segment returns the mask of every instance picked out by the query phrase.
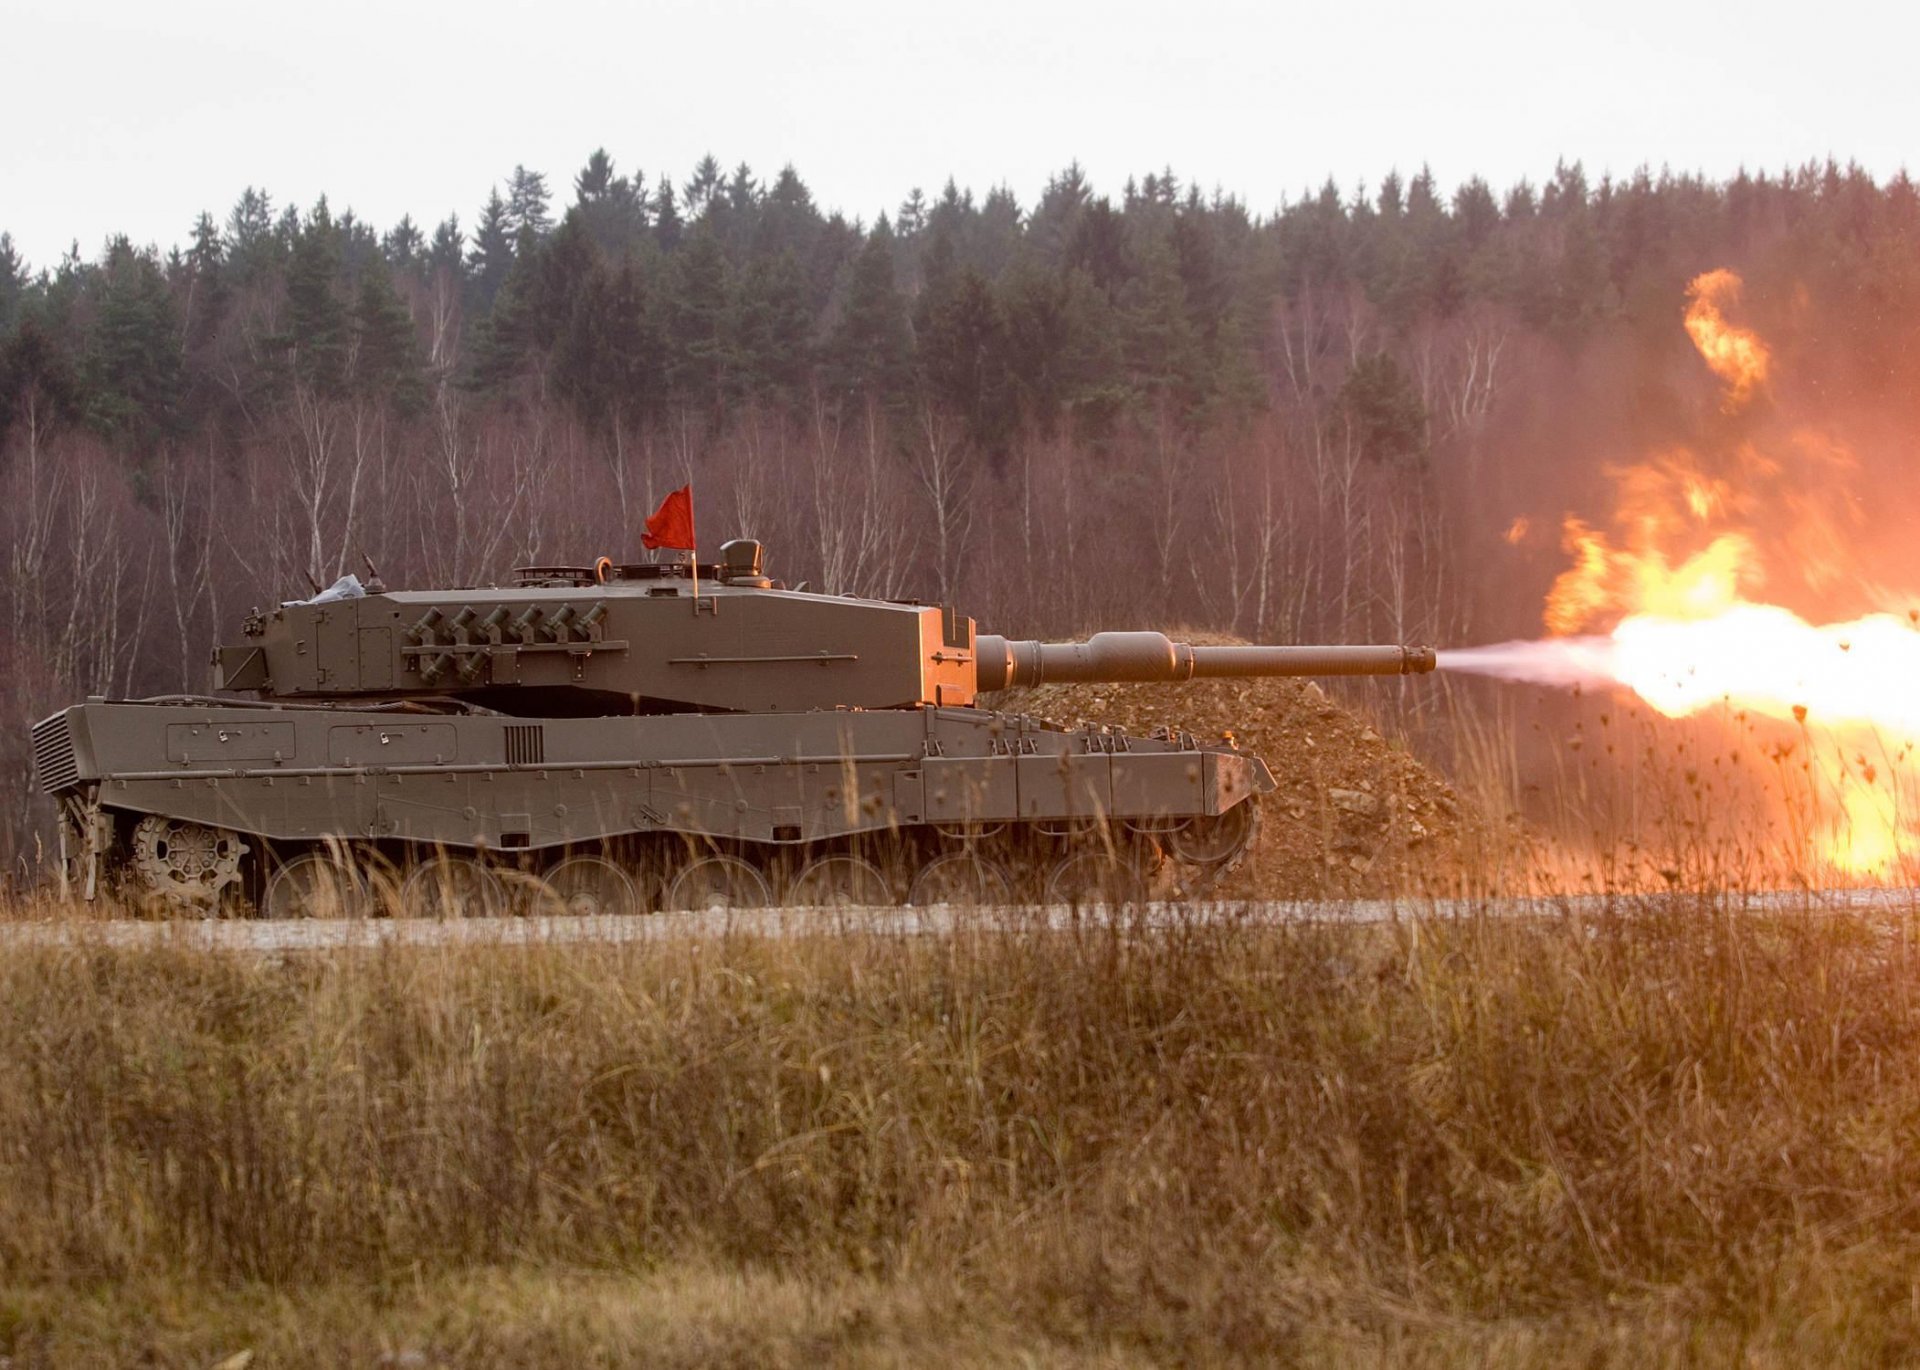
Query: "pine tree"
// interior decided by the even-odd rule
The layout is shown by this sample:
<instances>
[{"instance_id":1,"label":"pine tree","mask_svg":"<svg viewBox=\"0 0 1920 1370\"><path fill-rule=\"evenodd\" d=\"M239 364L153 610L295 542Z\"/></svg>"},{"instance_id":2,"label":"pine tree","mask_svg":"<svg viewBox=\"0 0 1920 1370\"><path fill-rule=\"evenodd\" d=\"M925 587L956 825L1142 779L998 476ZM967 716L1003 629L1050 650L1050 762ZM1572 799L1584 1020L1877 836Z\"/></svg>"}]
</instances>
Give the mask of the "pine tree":
<instances>
[{"instance_id":1,"label":"pine tree","mask_svg":"<svg viewBox=\"0 0 1920 1370\"><path fill-rule=\"evenodd\" d=\"M1111 293L1117 291L1130 276L1124 222L1105 197L1090 202L1079 216L1064 254L1064 263L1068 268L1082 271L1100 288Z\"/></svg>"},{"instance_id":2,"label":"pine tree","mask_svg":"<svg viewBox=\"0 0 1920 1370\"><path fill-rule=\"evenodd\" d=\"M645 228L645 215L635 188L625 177L616 175L613 162L602 148L591 155L587 164L575 179L576 202L569 215L578 215L590 237L604 254L622 255Z\"/></svg>"},{"instance_id":3,"label":"pine tree","mask_svg":"<svg viewBox=\"0 0 1920 1370\"><path fill-rule=\"evenodd\" d=\"M1583 166L1578 160L1570 164L1557 162L1553 179L1547 184L1541 195L1540 212L1545 218L1568 218L1588 208L1589 188Z\"/></svg>"},{"instance_id":4,"label":"pine tree","mask_svg":"<svg viewBox=\"0 0 1920 1370\"><path fill-rule=\"evenodd\" d=\"M456 214L451 214L436 227L432 240L426 252L426 267L429 275L436 275L443 271L449 272L456 281L463 275L465 243Z\"/></svg>"},{"instance_id":5,"label":"pine tree","mask_svg":"<svg viewBox=\"0 0 1920 1370\"><path fill-rule=\"evenodd\" d=\"M918 382L933 401L961 420L970 441L979 449L997 450L1010 434L1014 410L1010 400L1011 381L1006 368L1006 323L986 281L972 268L955 265L950 246L943 236L930 251L926 285L914 312L915 368Z\"/></svg>"},{"instance_id":6,"label":"pine tree","mask_svg":"<svg viewBox=\"0 0 1920 1370\"><path fill-rule=\"evenodd\" d=\"M172 434L181 384L180 334L170 292L158 263L149 252L135 251L123 235L111 241L99 278L99 310L89 343L85 368L87 414L97 428L139 447Z\"/></svg>"},{"instance_id":7,"label":"pine tree","mask_svg":"<svg viewBox=\"0 0 1920 1370\"><path fill-rule=\"evenodd\" d=\"M913 239L927 227L928 204L920 187L915 186L898 208L894 220L896 232L902 240Z\"/></svg>"},{"instance_id":8,"label":"pine tree","mask_svg":"<svg viewBox=\"0 0 1920 1370\"><path fill-rule=\"evenodd\" d=\"M419 265L425 246L425 236L407 213L385 236L382 245L384 257L390 265L403 270L409 270Z\"/></svg>"},{"instance_id":9,"label":"pine tree","mask_svg":"<svg viewBox=\"0 0 1920 1370\"><path fill-rule=\"evenodd\" d=\"M338 233L323 196L295 241L287 273L288 328L282 339L294 375L324 395L338 394L344 381L349 338L347 313L335 291L339 265Z\"/></svg>"},{"instance_id":10,"label":"pine tree","mask_svg":"<svg viewBox=\"0 0 1920 1370\"><path fill-rule=\"evenodd\" d=\"M1362 457L1383 464L1415 465L1425 459L1427 418L1417 390L1391 356L1383 352L1362 357L1352 368L1335 398L1334 411L1338 422L1345 425Z\"/></svg>"},{"instance_id":11,"label":"pine tree","mask_svg":"<svg viewBox=\"0 0 1920 1370\"><path fill-rule=\"evenodd\" d=\"M961 192L953 178L949 177L938 200L927 213L925 228L929 234L945 230L956 244L963 242L970 232L977 214L971 191Z\"/></svg>"},{"instance_id":12,"label":"pine tree","mask_svg":"<svg viewBox=\"0 0 1920 1370\"><path fill-rule=\"evenodd\" d=\"M417 410L425 401L426 389L417 337L407 309L396 294L385 269L376 265L363 272L351 317L352 342L349 387L357 396L381 404L390 404L402 414Z\"/></svg>"},{"instance_id":13,"label":"pine tree","mask_svg":"<svg viewBox=\"0 0 1920 1370\"><path fill-rule=\"evenodd\" d=\"M1490 188L1481 177L1472 177L1457 189L1453 198L1453 215L1464 241L1470 248L1477 247L1488 238L1499 225L1500 211Z\"/></svg>"},{"instance_id":14,"label":"pine tree","mask_svg":"<svg viewBox=\"0 0 1920 1370\"><path fill-rule=\"evenodd\" d=\"M230 261L235 277L244 284L273 272L282 259L282 252L288 241L282 230L276 228L270 197L267 192L248 186L228 216L226 229Z\"/></svg>"},{"instance_id":15,"label":"pine tree","mask_svg":"<svg viewBox=\"0 0 1920 1370\"><path fill-rule=\"evenodd\" d=\"M675 199L671 181L664 174L658 178L653 206L654 229L656 240L661 251L671 253L677 249L682 238L683 224Z\"/></svg>"},{"instance_id":16,"label":"pine tree","mask_svg":"<svg viewBox=\"0 0 1920 1370\"><path fill-rule=\"evenodd\" d=\"M798 261L803 261L820 232L822 220L809 191L792 166L784 167L762 200L754 247L756 253L763 257L775 257L784 252L791 252Z\"/></svg>"},{"instance_id":17,"label":"pine tree","mask_svg":"<svg viewBox=\"0 0 1920 1370\"><path fill-rule=\"evenodd\" d=\"M1054 273L1032 263L1014 269L1003 283L1003 312L1006 322L1007 366L1024 416L1040 432L1051 436L1065 420L1073 419L1092 437L1105 431L1125 396L1124 367L1118 347L1112 308L1105 294L1081 271Z\"/></svg>"},{"instance_id":18,"label":"pine tree","mask_svg":"<svg viewBox=\"0 0 1920 1370\"><path fill-rule=\"evenodd\" d=\"M704 215L719 192L722 184L723 174L717 161L710 153L705 155L697 165L691 178L683 188L683 198L689 219L697 220Z\"/></svg>"},{"instance_id":19,"label":"pine tree","mask_svg":"<svg viewBox=\"0 0 1920 1370\"><path fill-rule=\"evenodd\" d=\"M748 214L757 206L760 195L760 188L747 163L743 161L736 168L726 187L726 201L728 208L738 215Z\"/></svg>"},{"instance_id":20,"label":"pine tree","mask_svg":"<svg viewBox=\"0 0 1920 1370\"><path fill-rule=\"evenodd\" d=\"M1403 193L1403 183L1397 170L1390 170L1382 181L1377 198L1378 212L1383 220L1395 220L1402 216L1406 209Z\"/></svg>"},{"instance_id":21,"label":"pine tree","mask_svg":"<svg viewBox=\"0 0 1920 1370\"><path fill-rule=\"evenodd\" d=\"M601 256L591 240L581 211L570 210L560 226L543 247L538 248L528 305L527 343L534 348L545 350L554 347L569 315L595 286L595 270Z\"/></svg>"},{"instance_id":22,"label":"pine tree","mask_svg":"<svg viewBox=\"0 0 1920 1370\"><path fill-rule=\"evenodd\" d=\"M1017 199L1009 187L1002 185L991 190L981 206L977 228L970 246L962 239L962 259L989 277L996 277L1010 265L1017 255L1023 234L1023 216Z\"/></svg>"},{"instance_id":23,"label":"pine tree","mask_svg":"<svg viewBox=\"0 0 1920 1370\"><path fill-rule=\"evenodd\" d=\"M45 430L60 422L78 419L82 413L82 390L74 363L58 329L43 321L36 311L24 310L10 335L0 334L0 447L4 446L10 429L31 412L34 422Z\"/></svg>"},{"instance_id":24,"label":"pine tree","mask_svg":"<svg viewBox=\"0 0 1920 1370\"><path fill-rule=\"evenodd\" d=\"M1210 215L1197 208L1184 208L1174 222L1170 240L1174 252L1191 321L1203 346L1211 352L1232 308L1234 294Z\"/></svg>"},{"instance_id":25,"label":"pine tree","mask_svg":"<svg viewBox=\"0 0 1920 1370\"><path fill-rule=\"evenodd\" d=\"M1170 400L1178 414L1187 414L1203 400L1205 388L1202 342L1193 326L1179 260L1169 241L1155 242L1145 253L1142 274L1121 293L1125 350L1133 385L1148 396Z\"/></svg>"},{"instance_id":26,"label":"pine tree","mask_svg":"<svg viewBox=\"0 0 1920 1370\"><path fill-rule=\"evenodd\" d=\"M641 423L661 402L665 384L663 344L643 273L631 254L615 270L596 264L588 288L574 301L555 353L554 377L557 388L591 429L608 432L617 447L623 431Z\"/></svg>"},{"instance_id":27,"label":"pine tree","mask_svg":"<svg viewBox=\"0 0 1920 1370\"><path fill-rule=\"evenodd\" d=\"M551 230L550 196L544 175L517 164L509 180L505 220L509 235L518 243L529 238L536 242Z\"/></svg>"},{"instance_id":28,"label":"pine tree","mask_svg":"<svg viewBox=\"0 0 1920 1370\"><path fill-rule=\"evenodd\" d=\"M884 214L877 222L851 268L840 313L827 349L831 380L843 394L887 398L898 395L909 367L910 331L904 304L897 288L894 260L895 238Z\"/></svg>"},{"instance_id":29,"label":"pine tree","mask_svg":"<svg viewBox=\"0 0 1920 1370\"><path fill-rule=\"evenodd\" d=\"M335 226L335 239L340 274L349 282L356 282L360 274L368 265L381 260L381 244L378 234L349 208L340 217Z\"/></svg>"},{"instance_id":30,"label":"pine tree","mask_svg":"<svg viewBox=\"0 0 1920 1370\"><path fill-rule=\"evenodd\" d=\"M495 186L482 208L467 260L473 293L471 314L482 318L490 312L515 263L513 235L509 226L508 207Z\"/></svg>"},{"instance_id":31,"label":"pine tree","mask_svg":"<svg viewBox=\"0 0 1920 1370\"><path fill-rule=\"evenodd\" d=\"M793 251L787 250L774 257L755 256L736 282L732 324L734 358L741 393L760 397L797 391L803 383L811 362L813 318L808 304L806 278Z\"/></svg>"},{"instance_id":32,"label":"pine tree","mask_svg":"<svg viewBox=\"0 0 1920 1370\"><path fill-rule=\"evenodd\" d=\"M1074 239L1083 213L1092 201L1091 192L1082 169L1076 160L1065 170L1050 178L1035 209L1029 226L1031 240L1042 261L1050 265L1058 264Z\"/></svg>"},{"instance_id":33,"label":"pine tree","mask_svg":"<svg viewBox=\"0 0 1920 1370\"><path fill-rule=\"evenodd\" d=\"M224 243L210 213L203 211L196 221L191 245L182 264L187 283L185 332L186 348L189 353L198 352L210 343L224 317L231 294L227 279L228 272Z\"/></svg>"},{"instance_id":34,"label":"pine tree","mask_svg":"<svg viewBox=\"0 0 1920 1370\"><path fill-rule=\"evenodd\" d=\"M693 404L718 406L732 378L729 266L712 227L702 226L691 233L673 262L668 303L669 378L675 391Z\"/></svg>"},{"instance_id":35,"label":"pine tree","mask_svg":"<svg viewBox=\"0 0 1920 1370\"><path fill-rule=\"evenodd\" d=\"M0 232L0 337L6 336L11 330L20 309L20 304L26 288L26 270L9 233Z\"/></svg>"},{"instance_id":36,"label":"pine tree","mask_svg":"<svg viewBox=\"0 0 1920 1370\"><path fill-rule=\"evenodd\" d=\"M527 252L515 256L492 300L491 308L475 324L467 354L468 370L462 384L472 389L495 394L504 392L515 379L534 346L532 332L536 323L534 312L539 295L537 248L529 244Z\"/></svg>"},{"instance_id":37,"label":"pine tree","mask_svg":"<svg viewBox=\"0 0 1920 1370\"><path fill-rule=\"evenodd\" d=\"M604 148L597 148L589 157L587 164L576 177L574 182L577 203L585 205L606 197L610 190L614 179L613 163Z\"/></svg>"}]
</instances>

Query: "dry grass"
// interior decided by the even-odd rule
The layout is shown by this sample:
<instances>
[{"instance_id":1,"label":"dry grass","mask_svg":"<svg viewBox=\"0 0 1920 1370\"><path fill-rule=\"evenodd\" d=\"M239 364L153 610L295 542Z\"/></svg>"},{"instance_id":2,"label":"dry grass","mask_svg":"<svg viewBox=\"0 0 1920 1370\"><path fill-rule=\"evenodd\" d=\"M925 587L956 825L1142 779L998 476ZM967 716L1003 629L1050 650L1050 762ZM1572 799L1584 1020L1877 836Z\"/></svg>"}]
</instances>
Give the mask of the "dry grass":
<instances>
[{"instance_id":1,"label":"dry grass","mask_svg":"<svg viewBox=\"0 0 1920 1370\"><path fill-rule=\"evenodd\" d=\"M1703 905L1592 921L1432 920L1382 927L1195 924L1150 932L1117 928L582 947L406 949L277 960L189 950L15 949L0 967L0 1357L47 1362L201 1365L249 1348L266 1364L818 1363L1339 1361L1357 1363L1896 1360L1920 1356L1920 1078L1919 920L1735 918Z\"/></svg>"}]
</instances>

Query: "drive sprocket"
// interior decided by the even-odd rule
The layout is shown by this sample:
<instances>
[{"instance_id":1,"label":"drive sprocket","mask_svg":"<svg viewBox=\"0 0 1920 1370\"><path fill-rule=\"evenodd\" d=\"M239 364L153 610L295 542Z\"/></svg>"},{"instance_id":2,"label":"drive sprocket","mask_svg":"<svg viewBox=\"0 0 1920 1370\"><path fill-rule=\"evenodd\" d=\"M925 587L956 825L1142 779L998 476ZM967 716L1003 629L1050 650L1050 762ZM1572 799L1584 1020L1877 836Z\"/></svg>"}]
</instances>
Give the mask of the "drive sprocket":
<instances>
[{"instance_id":1,"label":"drive sprocket","mask_svg":"<svg viewBox=\"0 0 1920 1370\"><path fill-rule=\"evenodd\" d=\"M132 864L143 890L176 903L202 908L214 906L223 891L240 879L240 863L250 848L238 833L190 821L150 814L137 821L132 834Z\"/></svg>"}]
</instances>

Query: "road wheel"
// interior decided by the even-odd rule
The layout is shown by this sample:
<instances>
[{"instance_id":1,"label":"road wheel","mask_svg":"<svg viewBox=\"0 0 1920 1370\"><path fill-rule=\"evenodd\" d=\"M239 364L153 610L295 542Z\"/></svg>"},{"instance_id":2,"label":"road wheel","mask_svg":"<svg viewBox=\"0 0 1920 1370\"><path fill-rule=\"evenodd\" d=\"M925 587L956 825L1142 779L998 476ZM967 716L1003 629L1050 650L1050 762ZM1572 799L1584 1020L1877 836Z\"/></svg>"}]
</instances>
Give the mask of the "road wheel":
<instances>
[{"instance_id":1,"label":"road wheel","mask_svg":"<svg viewBox=\"0 0 1920 1370\"><path fill-rule=\"evenodd\" d=\"M878 867L861 857L849 854L833 854L819 857L807 864L789 885L783 903L789 907L886 907L898 902L886 875Z\"/></svg>"},{"instance_id":2,"label":"road wheel","mask_svg":"<svg viewBox=\"0 0 1920 1370\"><path fill-rule=\"evenodd\" d=\"M766 880L756 868L740 858L724 855L709 855L695 860L680 871L671 882L665 903L667 908L680 911L723 912L738 909L772 907L773 900Z\"/></svg>"},{"instance_id":3,"label":"road wheel","mask_svg":"<svg viewBox=\"0 0 1920 1370\"><path fill-rule=\"evenodd\" d=\"M277 868L268 882L261 911L268 919L328 919L363 918L371 914L373 902L365 880L352 864L324 851L312 851L300 854Z\"/></svg>"},{"instance_id":4,"label":"road wheel","mask_svg":"<svg viewBox=\"0 0 1920 1370\"><path fill-rule=\"evenodd\" d=\"M1048 871L1044 888L1044 903L1073 905L1104 904L1115 907L1145 902L1148 891L1147 882L1138 866L1123 852L1113 852L1102 846L1088 846L1071 851L1058 859Z\"/></svg>"},{"instance_id":5,"label":"road wheel","mask_svg":"<svg viewBox=\"0 0 1920 1370\"><path fill-rule=\"evenodd\" d=\"M449 854L418 864L408 876L402 891L402 904L409 914L440 919L458 919L499 915L508 910L504 888L495 874L471 856Z\"/></svg>"},{"instance_id":6,"label":"road wheel","mask_svg":"<svg viewBox=\"0 0 1920 1370\"><path fill-rule=\"evenodd\" d=\"M1011 882L1004 868L991 859L969 851L958 851L937 856L917 873L909 890L908 903L916 907L931 907L940 904L969 907L1003 906L1011 901Z\"/></svg>"},{"instance_id":7,"label":"road wheel","mask_svg":"<svg viewBox=\"0 0 1920 1370\"><path fill-rule=\"evenodd\" d=\"M1217 815L1197 817L1162 838L1168 852L1179 864L1192 868L1203 882L1211 882L1229 873L1241 864L1259 832L1260 813L1257 801L1248 799Z\"/></svg>"},{"instance_id":8,"label":"road wheel","mask_svg":"<svg viewBox=\"0 0 1920 1370\"><path fill-rule=\"evenodd\" d=\"M592 855L578 855L563 860L545 874L542 895L536 906L538 912L580 916L626 915L639 911L640 905L633 881L621 867L606 858Z\"/></svg>"}]
</instances>

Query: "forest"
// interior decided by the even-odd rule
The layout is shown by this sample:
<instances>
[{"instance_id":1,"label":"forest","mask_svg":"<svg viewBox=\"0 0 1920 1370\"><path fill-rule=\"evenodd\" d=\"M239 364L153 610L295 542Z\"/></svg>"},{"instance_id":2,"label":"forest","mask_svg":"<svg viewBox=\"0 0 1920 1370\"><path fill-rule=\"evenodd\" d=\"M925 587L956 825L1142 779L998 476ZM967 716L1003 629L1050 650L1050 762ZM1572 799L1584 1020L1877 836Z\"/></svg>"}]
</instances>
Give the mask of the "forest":
<instances>
[{"instance_id":1,"label":"forest","mask_svg":"<svg viewBox=\"0 0 1920 1370\"><path fill-rule=\"evenodd\" d=\"M1541 595L1563 563L1560 520L1605 513L1608 466L1712 428L1714 386L1679 325L1688 280L1722 266L1745 276L1745 307L1775 339L1799 406L1844 444L1864 499L1889 518L1905 505L1920 307L1920 190L1837 162L1718 179L1646 169L1615 180L1564 162L1543 183L1438 185L1430 172L1308 192L1264 213L1163 169L1106 192L1070 165L1028 206L1006 189L915 191L870 224L818 204L794 167L768 178L706 158L684 179L624 172L601 150L564 184L517 166L467 220L377 226L326 200L295 207L251 186L167 249L119 238L33 265L0 233L1 758L10 794L30 788L29 723L71 698L205 689L208 648L248 610L373 565L391 585L475 584L527 563L639 559L639 525L664 492L692 481L704 556L735 534L762 539L774 574L828 591L952 600L992 629L1031 636L1172 623L1279 641L1482 641L1539 632ZM0 861L15 879L34 868L37 826L15 805L0 830Z\"/></svg>"}]
</instances>

